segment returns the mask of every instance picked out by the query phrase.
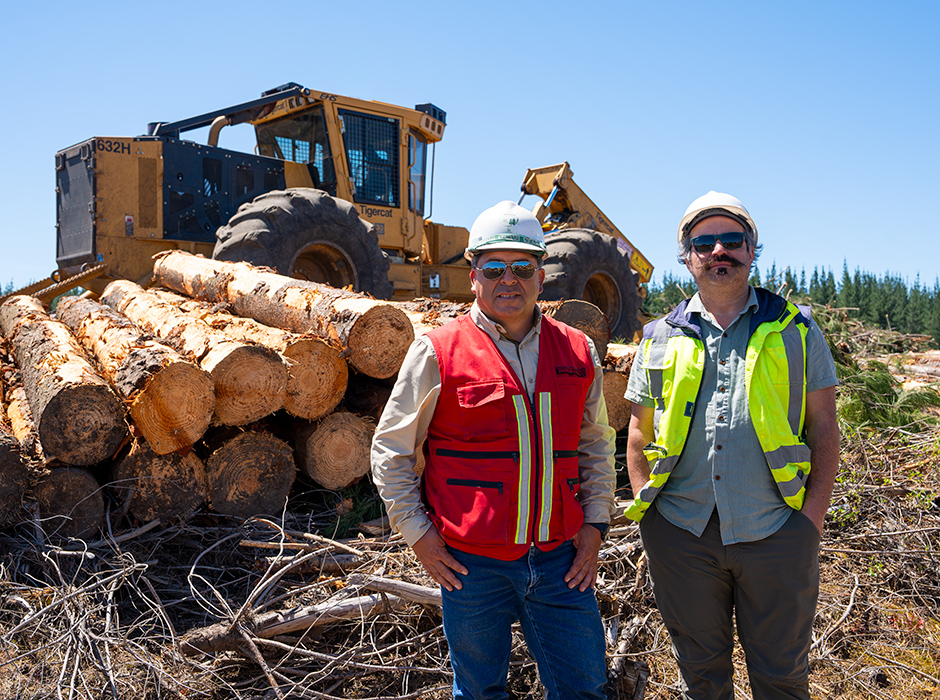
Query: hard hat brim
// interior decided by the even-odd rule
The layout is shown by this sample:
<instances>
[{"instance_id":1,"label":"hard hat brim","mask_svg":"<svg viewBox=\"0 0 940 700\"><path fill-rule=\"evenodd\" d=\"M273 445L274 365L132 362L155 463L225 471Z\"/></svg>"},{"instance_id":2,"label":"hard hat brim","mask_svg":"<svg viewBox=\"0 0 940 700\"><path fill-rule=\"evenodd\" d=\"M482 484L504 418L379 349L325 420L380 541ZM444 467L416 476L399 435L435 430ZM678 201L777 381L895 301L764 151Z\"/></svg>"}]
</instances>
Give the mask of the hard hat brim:
<instances>
[{"instance_id":1,"label":"hard hat brim","mask_svg":"<svg viewBox=\"0 0 940 700\"><path fill-rule=\"evenodd\" d=\"M499 241L495 242L487 243L472 248L468 248L466 252L472 254L499 250L516 251L525 252L540 257L546 255L546 249L532 244L508 241Z\"/></svg>"}]
</instances>

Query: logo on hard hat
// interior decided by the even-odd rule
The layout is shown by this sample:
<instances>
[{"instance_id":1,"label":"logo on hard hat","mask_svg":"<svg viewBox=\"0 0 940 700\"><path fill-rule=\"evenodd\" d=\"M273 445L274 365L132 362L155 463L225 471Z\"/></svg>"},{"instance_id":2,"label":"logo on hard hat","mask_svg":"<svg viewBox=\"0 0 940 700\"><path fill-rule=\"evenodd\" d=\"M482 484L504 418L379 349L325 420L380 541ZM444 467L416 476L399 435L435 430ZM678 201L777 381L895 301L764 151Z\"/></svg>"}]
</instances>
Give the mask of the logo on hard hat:
<instances>
[{"instance_id":1,"label":"logo on hard hat","mask_svg":"<svg viewBox=\"0 0 940 700\"><path fill-rule=\"evenodd\" d=\"M541 256L545 254L544 234L541 225L532 213L509 201L504 201L486 210L478 216L470 230L467 252L499 249L520 250Z\"/></svg>"}]
</instances>

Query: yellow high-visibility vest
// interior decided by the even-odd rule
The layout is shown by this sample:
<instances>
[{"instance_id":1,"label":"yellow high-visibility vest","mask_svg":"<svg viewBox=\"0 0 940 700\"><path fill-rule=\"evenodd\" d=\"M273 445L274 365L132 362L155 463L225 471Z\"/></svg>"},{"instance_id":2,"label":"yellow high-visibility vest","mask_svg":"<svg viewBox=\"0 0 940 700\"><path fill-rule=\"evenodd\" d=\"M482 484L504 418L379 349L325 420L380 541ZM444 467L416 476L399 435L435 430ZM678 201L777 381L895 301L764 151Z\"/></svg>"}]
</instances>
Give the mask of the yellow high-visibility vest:
<instances>
[{"instance_id":1,"label":"yellow high-visibility vest","mask_svg":"<svg viewBox=\"0 0 940 700\"><path fill-rule=\"evenodd\" d=\"M802 508L809 471L811 451L802 439L806 399L806 337L808 329L808 315L783 298L758 288L759 309L751 316L750 334L745 357L745 379L750 417L773 478L785 502L797 511ZM651 477L624 513L638 522L666 483L683 450L689 432L704 369L706 352L699 327L685 312L689 300L685 300L668 316L647 325L639 350L654 401L654 441L643 449L651 467Z\"/></svg>"}]
</instances>

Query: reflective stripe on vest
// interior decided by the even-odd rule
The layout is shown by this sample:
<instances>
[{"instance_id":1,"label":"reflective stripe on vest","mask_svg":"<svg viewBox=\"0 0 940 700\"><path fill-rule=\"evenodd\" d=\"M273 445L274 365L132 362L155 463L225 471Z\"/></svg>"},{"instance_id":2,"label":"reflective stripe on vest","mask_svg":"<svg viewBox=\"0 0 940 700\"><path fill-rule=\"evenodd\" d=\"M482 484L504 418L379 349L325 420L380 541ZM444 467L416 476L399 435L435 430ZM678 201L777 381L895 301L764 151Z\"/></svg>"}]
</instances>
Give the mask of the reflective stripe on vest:
<instances>
[{"instance_id":1,"label":"reflective stripe on vest","mask_svg":"<svg viewBox=\"0 0 940 700\"><path fill-rule=\"evenodd\" d=\"M514 395L513 403L518 431L518 442L520 451L519 468L519 486L518 497L519 507L514 540L514 544L525 544L528 540L531 507L529 494L531 489L530 476L531 453L529 412L526 405L525 398L521 395Z\"/></svg>"},{"instance_id":2,"label":"reflective stripe on vest","mask_svg":"<svg viewBox=\"0 0 940 700\"><path fill-rule=\"evenodd\" d=\"M540 489L541 493L540 500L542 510L538 528L538 541L544 541L549 539L549 525L552 513L553 504L554 472L554 451L551 424L551 395L546 392L538 393L537 399L539 407L538 414L540 418L540 434L542 438L542 472Z\"/></svg>"},{"instance_id":3,"label":"reflective stripe on vest","mask_svg":"<svg viewBox=\"0 0 940 700\"><path fill-rule=\"evenodd\" d=\"M542 471L540 486L540 501L542 507L538 523L538 541L547 541L551 533L549 529L554 501L552 494L554 487L554 449L551 425L551 394L542 391L537 397L540 421L540 433L542 437L541 456ZM519 510L516 523L514 540L516 544L527 544L531 516L530 481L531 472L528 466L531 462L532 448L529 437L530 433L529 413L523 396L517 394L513 398L520 449L519 472Z\"/></svg>"},{"instance_id":4,"label":"reflective stripe on vest","mask_svg":"<svg viewBox=\"0 0 940 700\"><path fill-rule=\"evenodd\" d=\"M775 482L786 503L794 509L801 509L805 495L805 486L810 469L811 450L801 440L805 415L805 340L808 327L798 320L799 310L790 303L785 314L778 322L761 324L749 341L745 366L745 374L749 406L753 424ZM780 356L781 350L786 362L772 361Z\"/></svg>"},{"instance_id":5,"label":"reflective stripe on vest","mask_svg":"<svg viewBox=\"0 0 940 700\"><path fill-rule=\"evenodd\" d=\"M801 509L805 496L805 486L810 469L810 450L801 440L805 410L805 340L808 327L796 306L780 299L783 314L758 325L749 339L745 359L745 378L750 416L773 478L785 502L794 509ZM650 394L655 397L654 416L655 442L644 447L644 453L652 466L650 478L624 513L638 522L666 483L682 452L688 435L704 369L705 347L694 328L660 319L640 347L649 379ZM685 311L682 305L676 312Z\"/></svg>"}]
</instances>

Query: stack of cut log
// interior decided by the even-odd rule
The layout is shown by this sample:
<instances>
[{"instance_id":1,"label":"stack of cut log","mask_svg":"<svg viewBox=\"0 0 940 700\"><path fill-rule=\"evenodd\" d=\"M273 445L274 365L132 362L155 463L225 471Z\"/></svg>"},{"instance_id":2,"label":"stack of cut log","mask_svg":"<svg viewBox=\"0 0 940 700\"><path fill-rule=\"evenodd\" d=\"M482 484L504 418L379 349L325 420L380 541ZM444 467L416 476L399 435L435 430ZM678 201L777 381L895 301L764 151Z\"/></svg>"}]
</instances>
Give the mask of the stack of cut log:
<instances>
[{"instance_id":1,"label":"stack of cut log","mask_svg":"<svg viewBox=\"0 0 940 700\"><path fill-rule=\"evenodd\" d=\"M38 521L47 533L85 538L105 522L104 484L117 505L110 510L146 521L178 519L206 503L218 513L242 517L281 512L298 470L325 489L345 488L369 472L370 437L413 337L466 311L466 306L428 301L392 303L314 283L290 279L244 263L225 263L173 250L155 258L153 290L128 281L113 281L97 301L80 297L63 297L52 316L32 297L12 297L0 307L0 326L15 364L4 373L4 420L0 422L0 521L0 526L25 516L18 504L26 492L38 506ZM542 306L546 314L569 314L565 321L584 328L601 348L606 348L606 330L588 310L556 303ZM17 467L6 467L5 449L16 456ZM20 452L41 468L26 469Z\"/></svg>"}]
</instances>

